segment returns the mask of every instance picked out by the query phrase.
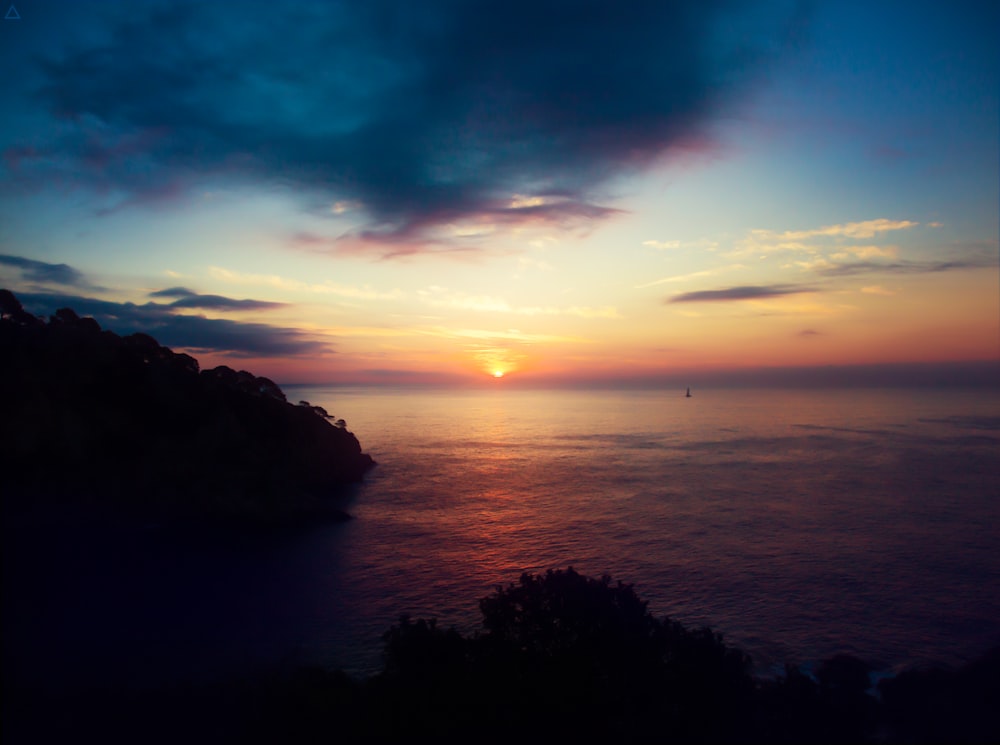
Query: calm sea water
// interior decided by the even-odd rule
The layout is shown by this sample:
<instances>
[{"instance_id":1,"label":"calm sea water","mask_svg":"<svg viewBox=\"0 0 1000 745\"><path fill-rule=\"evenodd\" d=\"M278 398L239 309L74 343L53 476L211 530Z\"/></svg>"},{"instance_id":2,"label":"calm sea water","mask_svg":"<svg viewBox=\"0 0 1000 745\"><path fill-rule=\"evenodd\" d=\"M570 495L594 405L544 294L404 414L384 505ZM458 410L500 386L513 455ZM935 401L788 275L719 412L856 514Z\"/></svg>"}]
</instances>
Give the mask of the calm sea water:
<instances>
[{"instance_id":1,"label":"calm sea water","mask_svg":"<svg viewBox=\"0 0 1000 745\"><path fill-rule=\"evenodd\" d=\"M523 572L567 567L632 583L656 615L712 627L749 652L764 672L788 660L808 664L841 651L857 654L886 671L917 662L959 663L1000 642L1000 393L912 390L795 391L701 390L688 400L676 391L588 392L522 391L498 388L464 392L287 386L289 400L306 399L341 417L380 464L351 495L352 522L264 540L218 540L213 535L168 541L155 527L93 539L71 519L62 526L62 555L19 553L49 580L14 583L14 599L37 610L15 630L71 676L97 668L123 676L228 669L251 663L323 664L361 675L379 668L382 633L404 612L470 631L479 624L478 599Z\"/></svg>"}]
</instances>

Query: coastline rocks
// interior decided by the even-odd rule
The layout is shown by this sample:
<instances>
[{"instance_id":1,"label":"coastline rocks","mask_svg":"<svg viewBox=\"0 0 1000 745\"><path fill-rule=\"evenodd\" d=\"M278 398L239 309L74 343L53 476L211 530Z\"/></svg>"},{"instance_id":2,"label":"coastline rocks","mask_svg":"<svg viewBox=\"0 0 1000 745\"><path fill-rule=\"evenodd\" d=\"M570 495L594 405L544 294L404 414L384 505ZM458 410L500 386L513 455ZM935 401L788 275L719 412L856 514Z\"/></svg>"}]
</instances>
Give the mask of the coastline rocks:
<instances>
[{"instance_id":1,"label":"coastline rocks","mask_svg":"<svg viewBox=\"0 0 1000 745\"><path fill-rule=\"evenodd\" d=\"M0 479L24 500L69 500L112 505L166 517L188 517L261 522L307 519L341 519L345 516L333 502L347 485L357 482L374 464L351 432L328 421L320 407L290 404L274 381L223 366L201 371L196 359L159 345L150 335L138 333L123 337L101 328L93 318L81 318L70 309L60 309L47 322L25 312L13 294L0 289Z\"/></svg>"}]
</instances>

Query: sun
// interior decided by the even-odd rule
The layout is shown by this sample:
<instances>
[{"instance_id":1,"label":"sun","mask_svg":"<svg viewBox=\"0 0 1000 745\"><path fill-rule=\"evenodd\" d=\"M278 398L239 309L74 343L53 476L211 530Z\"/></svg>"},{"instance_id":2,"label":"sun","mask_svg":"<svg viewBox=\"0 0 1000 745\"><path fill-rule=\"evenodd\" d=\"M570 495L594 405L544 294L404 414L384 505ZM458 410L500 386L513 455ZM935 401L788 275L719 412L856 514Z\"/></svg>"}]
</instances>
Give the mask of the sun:
<instances>
[{"instance_id":1,"label":"sun","mask_svg":"<svg viewBox=\"0 0 1000 745\"><path fill-rule=\"evenodd\" d=\"M501 370L495 370L492 374L494 378L498 379L503 377L505 373Z\"/></svg>"}]
</instances>

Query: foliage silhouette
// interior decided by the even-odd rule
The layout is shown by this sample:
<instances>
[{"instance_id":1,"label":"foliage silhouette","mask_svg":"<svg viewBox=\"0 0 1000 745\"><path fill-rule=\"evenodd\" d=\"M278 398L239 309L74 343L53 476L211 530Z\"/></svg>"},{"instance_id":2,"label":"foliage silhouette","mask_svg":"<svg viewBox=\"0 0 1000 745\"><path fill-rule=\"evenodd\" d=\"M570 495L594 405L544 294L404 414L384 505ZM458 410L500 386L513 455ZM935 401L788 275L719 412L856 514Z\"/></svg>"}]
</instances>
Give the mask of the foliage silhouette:
<instances>
[{"instance_id":1,"label":"foliage silhouette","mask_svg":"<svg viewBox=\"0 0 1000 745\"><path fill-rule=\"evenodd\" d=\"M870 743L997 742L1000 731L995 715L1000 677L1000 652L957 672L904 673L880 683L884 704L871 695L868 664L846 654L821 662L814 677L789 664L783 677L756 679L749 672L750 659L709 629L688 629L671 619L655 619L630 585L582 576L571 569L528 575L480 600L483 622L480 632L465 636L429 621L404 617L385 634L385 667L379 675L362 682L315 670L277 688L281 695L269 698L261 743L281 733L290 742L539 742L589 742ZM940 702L924 711L926 701Z\"/></svg>"},{"instance_id":2,"label":"foliage silhouette","mask_svg":"<svg viewBox=\"0 0 1000 745\"><path fill-rule=\"evenodd\" d=\"M1000 743L1000 674L1000 646L959 669L936 668L909 670L879 683L885 727L904 743Z\"/></svg>"},{"instance_id":3,"label":"foliage silhouette","mask_svg":"<svg viewBox=\"0 0 1000 745\"><path fill-rule=\"evenodd\" d=\"M629 585L582 576L571 569L524 576L482 600L483 630L467 636L427 620L403 617L385 633L385 664L381 674L359 681L337 671L309 668L229 683L135 691L127 687L42 696L6 683L3 707L5 742L61 742L99 737L102 742L274 743L541 742L689 743L992 743L1000 741L1000 649L958 670L907 671L879 683L881 701L870 694L868 665L843 654L820 663L815 679L792 665L774 679L754 679L748 671L749 658L708 629L690 630L675 621L654 619Z\"/></svg>"},{"instance_id":4,"label":"foliage silhouette","mask_svg":"<svg viewBox=\"0 0 1000 745\"><path fill-rule=\"evenodd\" d=\"M193 357L163 347L147 334L138 333L123 337L102 329L93 318L82 318L69 308L60 309L46 322L25 312L12 292L0 291L0 385L4 414L0 421L0 468L6 484L24 494L50 499L59 494L161 515L249 521L257 523L344 516L329 499L375 465L351 432L330 422L321 407L291 405L274 381L224 366L202 371Z\"/></svg>"},{"instance_id":5,"label":"foliage silhouette","mask_svg":"<svg viewBox=\"0 0 1000 745\"><path fill-rule=\"evenodd\" d=\"M461 738L486 725L501 740L528 731L544 737L640 737L653 732L692 741L727 739L745 724L754 687L747 655L726 647L720 636L707 629L689 630L674 621L655 619L630 585L585 577L571 568L538 575L522 574L518 583L497 590L480 602L484 631L467 639L452 630L442 631L432 622L403 620L386 634L386 668L379 682L385 695L392 700L397 732L416 731Z\"/></svg>"}]
</instances>

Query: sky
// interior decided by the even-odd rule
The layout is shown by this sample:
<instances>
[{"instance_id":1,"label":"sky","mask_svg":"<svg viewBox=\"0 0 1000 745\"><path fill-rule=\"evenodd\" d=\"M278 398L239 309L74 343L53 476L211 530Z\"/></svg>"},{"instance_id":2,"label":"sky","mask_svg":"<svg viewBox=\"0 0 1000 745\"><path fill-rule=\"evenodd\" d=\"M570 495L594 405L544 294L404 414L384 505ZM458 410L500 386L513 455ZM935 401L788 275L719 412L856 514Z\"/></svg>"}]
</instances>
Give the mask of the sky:
<instances>
[{"instance_id":1,"label":"sky","mask_svg":"<svg viewBox=\"0 0 1000 745\"><path fill-rule=\"evenodd\" d=\"M380 2L65 2L21 0L0 24L0 285L15 292L29 311L45 316L66 305L119 333L144 332L210 366L225 364L285 383L548 385L623 384L697 385L703 381L837 378L902 382L923 375L988 376L1000 369L1000 229L997 4L961 2L554 2L547 0Z\"/></svg>"}]
</instances>

